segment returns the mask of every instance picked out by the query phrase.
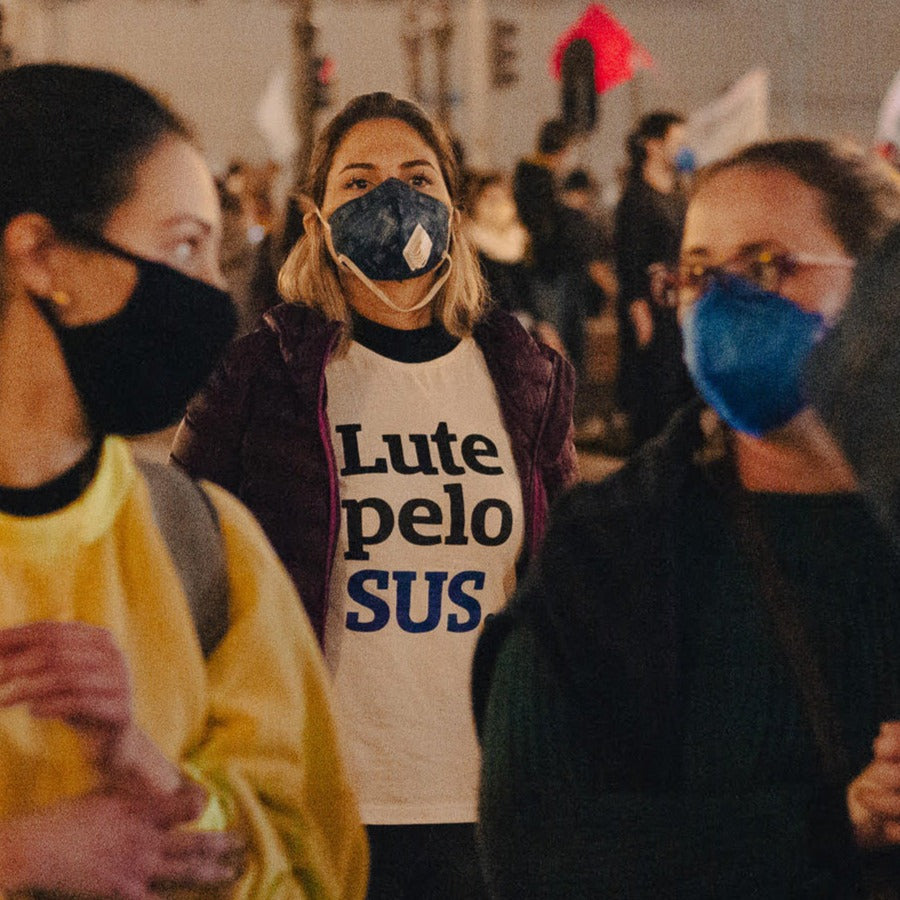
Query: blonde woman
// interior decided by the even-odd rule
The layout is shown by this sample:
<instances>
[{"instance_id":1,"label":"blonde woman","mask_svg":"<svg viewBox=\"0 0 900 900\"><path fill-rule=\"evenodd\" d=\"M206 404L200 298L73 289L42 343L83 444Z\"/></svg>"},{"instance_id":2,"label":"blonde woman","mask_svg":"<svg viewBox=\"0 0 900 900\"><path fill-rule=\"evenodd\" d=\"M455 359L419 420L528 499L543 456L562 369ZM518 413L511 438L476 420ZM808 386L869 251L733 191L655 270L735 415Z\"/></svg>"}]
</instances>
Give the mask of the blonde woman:
<instances>
[{"instance_id":1,"label":"blonde woman","mask_svg":"<svg viewBox=\"0 0 900 900\"><path fill-rule=\"evenodd\" d=\"M457 168L446 138L418 107L383 92L357 97L325 128L314 151L306 192L310 201L304 235L280 272L280 289L289 302L269 312L259 330L237 343L204 393L190 407L175 442L173 458L190 472L229 487L254 511L294 579L333 672L340 730L356 781L372 849L371 898L479 897L483 890L474 844L478 755L467 695L472 652L484 618L502 607L543 532L548 502L575 477L571 416L573 381L569 364L531 339L513 318L486 305L477 262L459 227Z\"/></svg>"}]
</instances>

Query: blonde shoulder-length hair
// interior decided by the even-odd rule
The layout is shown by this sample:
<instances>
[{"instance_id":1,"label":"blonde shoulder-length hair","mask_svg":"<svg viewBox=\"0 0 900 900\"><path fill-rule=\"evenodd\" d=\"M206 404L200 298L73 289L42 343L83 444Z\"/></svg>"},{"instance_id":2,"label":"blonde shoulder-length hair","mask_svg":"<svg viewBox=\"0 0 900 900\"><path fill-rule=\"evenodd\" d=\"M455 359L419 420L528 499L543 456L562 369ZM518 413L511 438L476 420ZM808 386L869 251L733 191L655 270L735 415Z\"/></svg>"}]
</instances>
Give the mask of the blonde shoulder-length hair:
<instances>
[{"instance_id":1,"label":"blonde shoulder-length hair","mask_svg":"<svg viewBox=\"0 0 900 900\"><path fill-rule=\"evenodd\" d=\"M460 194L459 168L450 141L417 105L384 92L377 92L355 97L330 122L318 137L311 158L308 178L302 192L307 214L322 206L328 174L336 152L347 132L359 122L376 119L397 119L411 126L435 153L453 206L449 252L452 264L447 280L433 301L434 316L452 336L463 337L470 335L486 306L486 291L476 254L459 225L458 205ZM324 228L317 215L304 215L304 234L290 252L278 275L278 291L287 302L300 303L319 310L327 319L344 323L344 349L351 336L350 308L341 287L338 270L326 243Z\"/></svg>"}]
</instances>

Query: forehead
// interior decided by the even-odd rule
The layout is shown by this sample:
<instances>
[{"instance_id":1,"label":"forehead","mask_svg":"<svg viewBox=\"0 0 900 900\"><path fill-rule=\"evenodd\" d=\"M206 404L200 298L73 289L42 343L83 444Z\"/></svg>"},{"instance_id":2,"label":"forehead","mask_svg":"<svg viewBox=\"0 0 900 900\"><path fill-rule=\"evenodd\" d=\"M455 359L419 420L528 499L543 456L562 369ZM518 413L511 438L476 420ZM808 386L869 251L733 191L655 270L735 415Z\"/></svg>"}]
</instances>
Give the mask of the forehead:
<instances>
[{"instance_id":1,"label":"forehead","mask_svg":"<svg viewBox=\"0 0 900 900\"><path fill-rule=\"evenodd\" d=\"M329 177L351 163L362 163L387 166L416 159L424 159L439 169L437 154L412 126L399 119L382 118L364 121L356 124L346 133L336 150L329 173Z\"/></svg>"},{"instance_id":2,"label":"forehead","mask_svg":"<svg viewBox=\"0 0 900 900\"><path fill-rule=\"evenodd\" d=\"M784 249L798 251L830 245L840 249L840 243L825 220L822 194L791 173L781 169L743 166L721 172L702 185L689 203L684 229L683 248L684 253L704 251L717 256L735 252L743 246L757 243L781 245Z\"/></svg>"},{"instance_id":3,"label":"forehead","mask_svg":"<svg viewBox=\"0 0 900 900\"><path fill-rule=\"evenodd\" d=\"M131 214L142 218L146 224L161 224L179 217L194 217L212 224L218 222L220 214L218 197L212 177L203 158L193 145L176 136L167 136L160 140L150 153L136 168L131 192L116 212L119 216Z\"/></svg>"}]
</instances>

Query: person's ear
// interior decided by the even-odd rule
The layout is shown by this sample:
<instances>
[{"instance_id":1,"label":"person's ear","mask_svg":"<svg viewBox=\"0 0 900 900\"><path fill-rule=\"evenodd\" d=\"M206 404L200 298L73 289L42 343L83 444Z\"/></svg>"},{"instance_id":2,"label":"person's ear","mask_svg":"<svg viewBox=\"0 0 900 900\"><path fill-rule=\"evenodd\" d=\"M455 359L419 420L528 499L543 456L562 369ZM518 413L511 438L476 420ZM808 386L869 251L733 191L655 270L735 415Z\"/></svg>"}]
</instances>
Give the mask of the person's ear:
<instances>
[{"instance_id":1,"label":"person's ear","mask_svg":"<svg viewBox=\"0 0 900 900\"><path fill-rule=\"evenodd\" d=\"M51 223L42 215L35 213L22 213L12 219L2 231L2 250L7 276L13 284L19 284L31 294L44 297L51 297L58 292L62 300L61 285L56 284L54 259L55 251L59 246L59 239Z\"/></svg>"}]
</instances>

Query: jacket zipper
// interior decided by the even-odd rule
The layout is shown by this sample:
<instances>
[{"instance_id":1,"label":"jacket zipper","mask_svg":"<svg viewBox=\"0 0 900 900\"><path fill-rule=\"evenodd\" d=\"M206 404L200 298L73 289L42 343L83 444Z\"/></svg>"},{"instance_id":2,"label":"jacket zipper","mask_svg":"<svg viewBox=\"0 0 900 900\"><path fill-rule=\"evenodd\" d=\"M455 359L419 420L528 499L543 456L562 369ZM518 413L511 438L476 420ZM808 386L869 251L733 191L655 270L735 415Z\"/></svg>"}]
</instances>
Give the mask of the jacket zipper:
<instances>
[{"instance_id":1,"label":"jacket zipper","mask_svg":"<svg viewBox=\"0 0 900 900\"><path fill-rule=\"evenodd\" d=\"M330 432L330 424L327 413L325 400L326 382L325 372L327 364L340 337L339 330L332 337L326 349L319 374L318 419L320 436L324 446L329 475L329 498L330 502L329 527L325 572L321 595L322 625L321 645L324 649L331 577L339 529L339 493L336 469L336 458Z\"/></svg>"},{"instance_id":2,"label":"jacket zipper","mask_svg":"<svg viewBox=\"0 0 900 900\"><path fill-rule=\"evenodd\" d=\"M530 556L534 556L540 544L546 525L547 512L543 513L539 535L538 520L539 501L538 494L538 473L539 469L538 460L543 436L549 416L550 401L553 395L557 377L558 361L554 360L552 363L550 379L548 386L547 399L544 406L540 425L534 447L534 451L531 463L530 479L531 483L531 513L532 526Z\"/></svg>"}]
</instances>

